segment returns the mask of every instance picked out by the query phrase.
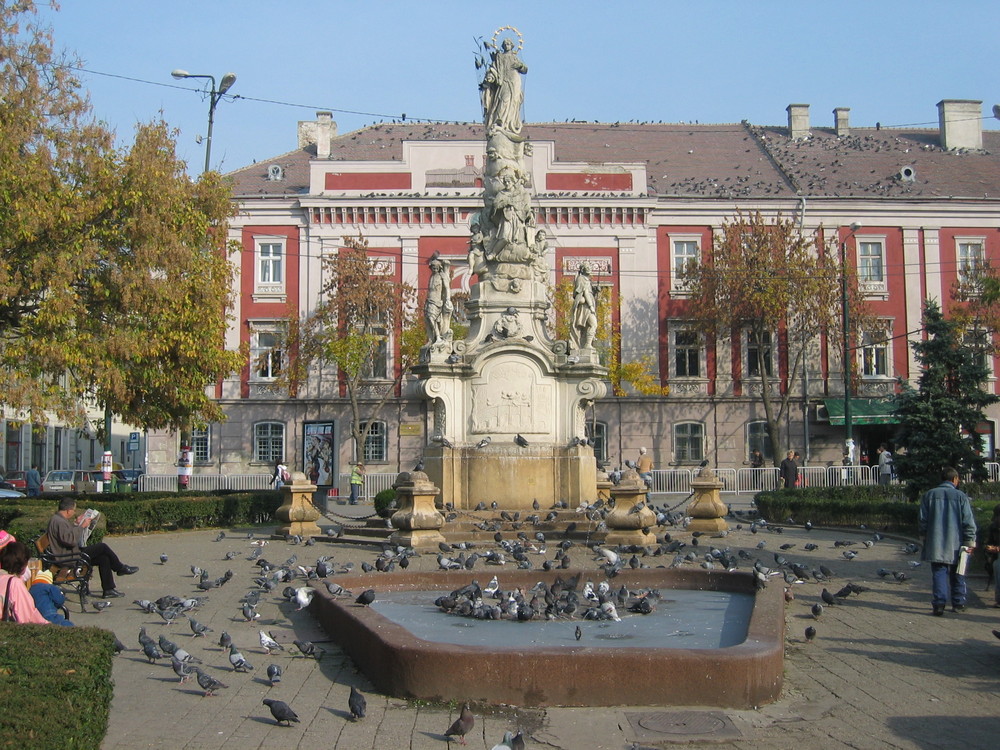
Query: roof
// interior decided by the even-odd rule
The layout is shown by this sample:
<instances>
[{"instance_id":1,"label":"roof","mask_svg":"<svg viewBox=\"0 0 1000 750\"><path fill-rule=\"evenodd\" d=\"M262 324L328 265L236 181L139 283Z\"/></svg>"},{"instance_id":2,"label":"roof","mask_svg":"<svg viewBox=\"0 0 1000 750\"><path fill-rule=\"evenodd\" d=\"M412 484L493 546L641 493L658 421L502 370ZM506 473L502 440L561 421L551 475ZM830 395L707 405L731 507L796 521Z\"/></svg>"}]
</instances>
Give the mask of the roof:
<instances>
[{"instance_id":1,"label":"roof","mask_svg":"<svg viewBox=\"0 0 1000 750\"><path fill-rule=\"evenodd\" d=\"M946 151L940 147L937 129L852 128L849 136L840 137L830 128L812 128L810 138L792 141L785 127L752 125L748 123L721 124L597 123L568 122L525 125L525 134L533 141L554 141L556 162L613 163L646 163L648 193L661 197L703 197L725 199L793 198L798 196L848 198L943 198L1000 199L1000 131L983 131L983 151ZM483 125L467 123L390 123L373 125L332 138L330 161L401 161L404 141L485 141ZM315 158L315 146L307 146L229 173L236 196L303 195L309 190L309 162ZM268 180L268 165L279 164L285 172L282 180ZM910 168L909 180L899 176L904 168Z\"/></svg>"}]
</instances>

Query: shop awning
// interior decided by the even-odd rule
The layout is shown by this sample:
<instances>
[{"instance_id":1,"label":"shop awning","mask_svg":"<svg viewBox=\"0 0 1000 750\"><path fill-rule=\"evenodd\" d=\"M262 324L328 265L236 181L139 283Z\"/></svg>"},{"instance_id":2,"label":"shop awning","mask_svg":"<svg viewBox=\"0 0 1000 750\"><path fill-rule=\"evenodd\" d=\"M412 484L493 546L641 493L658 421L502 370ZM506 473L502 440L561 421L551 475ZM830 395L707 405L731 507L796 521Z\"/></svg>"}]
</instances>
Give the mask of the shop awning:
<instances>
[{"instance_id":1,"label":"shop awning","mask_svg":"<svg viewBox=\"0 0 1000 750\"><path fill-rule=\"evenodd\" d=\"M899 424L899 419L895 413L895 403L894 399L885 400L881 399L862 399L856 398L851 400L852 424L856 425L877 424ZM824 405L831 425L845 425L844 408L844 399L825 399Z\"/></svg>"}]
</instances>

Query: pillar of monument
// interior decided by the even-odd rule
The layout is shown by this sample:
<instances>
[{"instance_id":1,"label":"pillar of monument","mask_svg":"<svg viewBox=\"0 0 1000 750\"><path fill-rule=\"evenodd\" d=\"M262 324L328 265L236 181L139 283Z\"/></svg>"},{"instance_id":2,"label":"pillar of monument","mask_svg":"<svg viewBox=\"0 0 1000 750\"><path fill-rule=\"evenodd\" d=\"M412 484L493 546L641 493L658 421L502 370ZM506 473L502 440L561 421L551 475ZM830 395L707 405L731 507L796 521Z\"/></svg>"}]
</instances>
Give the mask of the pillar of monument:
<instances>
[{"instance_id":1,"label":"pillar of monument","mask_svg":"<svg viewBox=\"0 0 1000 750\"><path fill-rule=\"evenodd\" d=\"M400 508L390 517L395 530L389 538L392 543L417 549L437 548L438 544L446 541L440 530L444 523L444 517L435 507L435 499L441 492L422 471L401 472L395 481L396 500Z\"/></svg>"},{"instance_id":2,"label":"pillar of monument","mask_svg":"<svg viewBox=\"0 0 1000 750\"><path fill-rule=\"evenodd\" d=\"M611 488L611 493L615 506L605 520L609 530L605 540L605 545L651 545L656 543L655 536L649 529L655 525L656 516L645 504L648 487L633 469L626 469L619 483Z\"/></svg>"},{"instance_id":3,"label":"pillar of monument","mask_svg":"<svg viewBox=\"0 0 1000 750\"><path fill-rule=\"evenodd\" d=\"M320 517L320 513L313 503L313 497L317 487L309 482L304 473L300 472L293 472L291 482L282 486L280 490L283 495L283 503L275 512L275 516L281 524L274 533L281 536L296 535L305 537L319 535L321 532L315 521Z\"/></svg>"},{"instance_id":4,"label":"pillar of monument","mask_svg":"<svg viewBox=\"0 0 1000 750\"><path fill-rule=\"evenodd\" d=\"M728 525L724 519L728 512L727 506L721 501L720 492L724 485L716 477L712 470L706 467L691 481L694 498L687 510L687 515L692 518L687 527L688 531L717 532L729 529Z\"/></svg>"}]
</instances>

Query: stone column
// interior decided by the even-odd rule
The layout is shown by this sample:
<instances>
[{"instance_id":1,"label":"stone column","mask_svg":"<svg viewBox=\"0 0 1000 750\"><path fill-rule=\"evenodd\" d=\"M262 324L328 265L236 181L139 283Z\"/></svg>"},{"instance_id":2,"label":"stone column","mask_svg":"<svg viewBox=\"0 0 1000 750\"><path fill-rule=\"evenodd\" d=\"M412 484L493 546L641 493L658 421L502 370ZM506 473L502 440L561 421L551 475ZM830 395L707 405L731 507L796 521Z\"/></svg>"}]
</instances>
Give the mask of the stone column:
<instances>
[{"instance_id":1,"label":"stone column","mask_svg":"<svg viewBox=\"0 0 1000 750\"><path fill-rule=\"evenodd\" d=\"M716 532L727 530L728 526L724 518L728 512L727 506L721 501L720 492L724 484L717 479L713 471L706 466L691 482L694 495L694 499L687 509L687 514L693 518L687 526L688 531Z\"/></svg>"},{"instance_id":2,"label":"stone column","mask_svg":"<svg viewBox=\"0 0 1000 750\"><path fill-rule=\"evenodd\" d=\"M606 521L609 531L605 539L605 545L651 545L656 543L655 535L649 529L654 526L656 518L652 510L645 506L646 496L648 489L645 483L633 469L626 469L618 485L611 487L611 495L615 502L615 507L607 516Z\"/></svg>"},{"instance_id":3,"label":"stone column","mask_svg":"<svg viewBox=\"0 0 1000 750\"><path fill-rule=\"evenodd\" d=\"M283 504L279 507L275 513L276 518L283 524L276 529L275 534L283 536L288 535L299 535L304 537L319 535L321 532L315 521L320 517L320 513L313 503L312 499L317 487L309 482L303 472L292 472L291 484L286 484L281 488L284 498Z\"/></svg>"},{"instance_id":4,"label":"stone column","mask_svg":"<svg viewBox=\"0 0 1000 750\"><path fill-rule=\"evenodd\" d=\"M388 539L394 544L412 547L416 549L437 548L438 544L446 541L440 530L444 523L444 517L435 507L435 499L440 492L424 472L400 472L395 483L396 498L399 508L393 515L391 521L395 530Z\"/></svg>"}]
</instances>

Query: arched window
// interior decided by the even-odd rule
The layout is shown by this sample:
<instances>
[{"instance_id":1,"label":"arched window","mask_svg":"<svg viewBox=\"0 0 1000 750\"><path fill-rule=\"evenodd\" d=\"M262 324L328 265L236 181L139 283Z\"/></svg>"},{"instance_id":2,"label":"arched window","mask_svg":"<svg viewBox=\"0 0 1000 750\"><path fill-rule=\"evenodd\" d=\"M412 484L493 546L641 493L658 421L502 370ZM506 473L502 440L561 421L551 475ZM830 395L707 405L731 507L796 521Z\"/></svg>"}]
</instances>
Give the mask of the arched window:
<instances>
[{"instance_id":1,"label":"arched window","mask_svg":"<svg viewBox=\"0 0 1000 750\"><path fill-rule=\"evenodd\" d=\"M254 425L254 447L253 454L255 462L260 463L273 464L284 459L284 446L285 424L278 422L262 422Z\"/></svg>"},{"instance_id":2,"label":"arched window","mask_svg":"<svg viewBox=\"0 0 1000 750\"><path fill-rule=\"evenodd\" d=\"M690 463L703 461L705 453L704 425L699 422L676 423L673 428L674 444L674 463Z\"/></svg>"}]
</instances>

